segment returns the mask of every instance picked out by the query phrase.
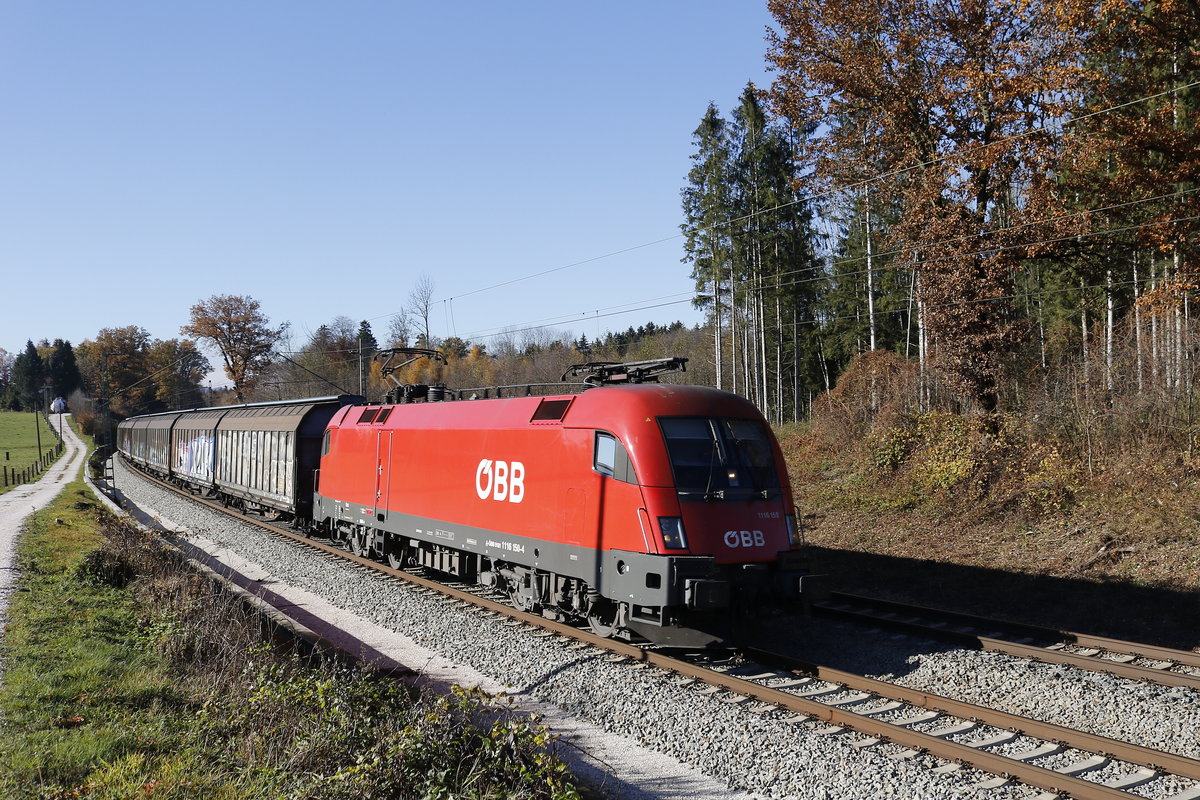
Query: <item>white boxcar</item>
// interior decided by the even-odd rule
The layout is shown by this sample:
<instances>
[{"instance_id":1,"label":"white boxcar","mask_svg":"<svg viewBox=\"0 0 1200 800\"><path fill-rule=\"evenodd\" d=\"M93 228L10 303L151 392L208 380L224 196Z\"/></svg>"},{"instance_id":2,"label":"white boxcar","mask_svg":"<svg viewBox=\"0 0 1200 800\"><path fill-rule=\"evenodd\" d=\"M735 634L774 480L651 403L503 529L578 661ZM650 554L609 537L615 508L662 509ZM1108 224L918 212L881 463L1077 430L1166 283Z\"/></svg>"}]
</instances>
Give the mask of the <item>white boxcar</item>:
<instances>
[{"instance_id":1,"label":"white boxcar","mask_svg":"<svg viewBox=\"0 0 1200 800\"><path fill-rule=\"evenodd\" d=\"M312 509L313 473L319 463L319 449L325 426L339 407L363 400L355 395L302 401L271 403L231 408L216 424L214 485L219 492L265 507L305 515Z\"/></svg>"},{"instance_id":2,"label":"white boxcar","mask_svg":"<svg viewBox=\"0 0 1200 800\"><path fill-rule=\"evenodd\" d=\"M230 408L217 408L186 413L177 421L172 433L173 474L190 482L210 487L214 480L216 428L219 421L229 412Z\"/></svg>"}]
</instances>

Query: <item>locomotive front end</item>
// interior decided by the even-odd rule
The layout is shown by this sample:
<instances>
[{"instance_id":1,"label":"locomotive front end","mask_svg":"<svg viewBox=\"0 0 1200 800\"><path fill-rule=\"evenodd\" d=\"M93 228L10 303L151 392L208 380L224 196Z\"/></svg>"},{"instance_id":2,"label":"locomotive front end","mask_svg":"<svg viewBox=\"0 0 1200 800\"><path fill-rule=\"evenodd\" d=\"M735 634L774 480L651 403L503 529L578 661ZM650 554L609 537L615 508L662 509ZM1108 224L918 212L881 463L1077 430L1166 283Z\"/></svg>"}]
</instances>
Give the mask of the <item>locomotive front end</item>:
<instances>
[{"instance_id":1,"label":"locomotive front end","mask_svg":"<svg viewBox=\"0 0 1200 800\"><path fill-rule=\"evenodd\" d=\"M730 641L747 622L768 613L798 608L824 591L824 581L810 572L780 449L760 412L744 398L707 388L657 385L593 390L590 400L608 402L607 423L613 433L597 433L598 462L604 470L602 451L614 449L614 479L622 479L620 465L628 460L623 477L639 484L641 505L636 511L643 546L635 554L627 536L619 542L621 525L606 524L602 546L606 553L600 575L600 593L622 603L618 625L659 643L693 646ZM604 517L631 518L630 510L616 508ZM582 406L571 421L576 424L586 419Z\"/></svg>"}]
</instances>

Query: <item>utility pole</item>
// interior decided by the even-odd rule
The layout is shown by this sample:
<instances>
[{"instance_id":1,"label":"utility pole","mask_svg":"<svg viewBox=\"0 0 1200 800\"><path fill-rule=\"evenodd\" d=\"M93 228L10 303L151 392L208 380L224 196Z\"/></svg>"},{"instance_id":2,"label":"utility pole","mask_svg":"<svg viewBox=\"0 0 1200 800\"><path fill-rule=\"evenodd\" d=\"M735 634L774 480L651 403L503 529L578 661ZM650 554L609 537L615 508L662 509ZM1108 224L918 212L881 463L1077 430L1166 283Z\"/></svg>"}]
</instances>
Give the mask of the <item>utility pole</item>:
<instances>
[{"instance_id":1,"label":"utility pole","mask_svg":"<svg viewBox=\"0 0 1200 800\"><path fill-rule=\"evenodd\" d=\"M102 352L101 407L102 415L101 417L100 440L99 447L101 448L107 444L108 432L109 396L110 389L108 379L108 358L110 353Z\"/></svg>"}]
</instances>

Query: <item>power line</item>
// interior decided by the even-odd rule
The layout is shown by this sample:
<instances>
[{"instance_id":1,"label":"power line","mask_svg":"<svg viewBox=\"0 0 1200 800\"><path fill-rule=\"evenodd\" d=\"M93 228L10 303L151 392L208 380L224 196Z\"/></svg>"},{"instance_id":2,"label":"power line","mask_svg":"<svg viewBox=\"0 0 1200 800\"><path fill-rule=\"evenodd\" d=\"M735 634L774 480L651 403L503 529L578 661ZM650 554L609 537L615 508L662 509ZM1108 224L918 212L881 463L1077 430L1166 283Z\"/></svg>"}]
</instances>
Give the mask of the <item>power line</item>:
<instances>
[{"instance_id":1,"label":"power line","mask_svg":"<svg viewBox=\"0 0 1200 800\"><path fill-rule=\"evenodd\" d=\"M185 361L196 357L198 353L194 352L186 355L174 362L155 371L133 383L117 391L107 395L108 402L130 390L152 379L158 375L177 366Z\"/></svg>"},{"instance_id":2,"label":"power line","mask_svg":"<svg viewBox=\"0 0 1200 800\"><path fill-rule=\"evenodd\" d=\"M990 142L886 172L844 186L806 195L772 207L758 210L708 226L698 226L695 231L732 226L755 217L776 212L798 204L818 200L871 185L912 171L929 167L952 158L969 156L979 151L1056 129L1060 132L1067 127L1092 118L1160 98L1170 94L1200 86L1199 80L1184 85L1053 123L1049 128L1043 127L1022 132ZM682 233L662 238L514 278L452 296L448 300L459 299L602 260L684 238L686 234ZM396 316L404 312L396 312L369 318L373 320Z\"/></svg>"},{"instance_id":3,"label":"power line","mask_svg":"<svg viewBox=\"0 0 1200 800\"><path fill-rule=\"evenodd\" d=\"M471 332L464 338L468 340L491 339L506 335L546 329L555 325L604 318L688 303L700 295L690 291L671 294L598 309L591 309ZM1083 216L1113 211L1186 196L1200 191L1199 187L1095 208L1083 209L989 231L984 234L970 234L872 254L872 258L880 259L908 252L926 250L951 244L1038 226L1057 223ZM1120 233L1157 225L1193 221L1197 217L1183 217L1097 231L1093 231L1006 245L995 245L960 253L957 257L970 256ZM775 276L776 282L761 287L765 289L779 289L811 283L842 279L865 274L866 270L839 273L835 276L825 272L813 277L787 282L779 279L812 271L819 267L807 267L780 273ZM322 351L289 351L291 355L354 354L357 349ZM832 260L831 267L865 261L865 255ZM925 264L944 263L952 258L926 259ZM658 302L681 295L685 298L666 302Z\"/></svg>"},{"instance_id":4,"label":"power line","mask_svg":"<svg viewBox=\"0 0 1200 800\"><path fill-rule=\"evenodd\" d=\"M932 264L943 263L963 257L981 255L1014 249L1018 249L1108 235L1113 235L1143 228L1198 220L1200 215L1162 220L1151 221L1133 225L1075 234L1066 235L1059 237L1005 245L993 245L977 250L962 252L955 256L924 260L922 264ZM520 333L547 328L555 324L560 324L581 319L591 319L595 317L607 317L681 304L692 301L698 295L689 292L687 298L669 302L660 303L647 300L647 304L621 310L614 310L603 314L590 310L549 318L550 322L540 324L546 320L537 320L520 324L524 327L506 328L495 333L487 334L480 333L470 335L472 339L480 338L487 339L513 333ZM836 276L825 273L809 278L792 281L780 281L779 278L817 269L817 267L811 267L806 270L793 270L776 276L777 282L763 285L762 289L780 289L807 283L821 282L858 275L866 272L842 273ZM940 242L922 245L917 249L928 249L932 247L953 243L963 238L979 238L978 237L958 237ZM1113 208L1139 203L1149 202L1174 195L1167 195L1115 206ZM899 250L884 254L875 254L874 258L904 252ZM1014 226L1013 229L1054 221L1054 218L1038 223L1031 223L1027 226ZM1091 210L1092 214L1107 209ZM614 306L609 309L621 309L623 306ZM662 298L672 297L667 295Z\"/></svg>"},{"instance_id":5,"label":"power line","mask_svg":"<svg viewBox=\"0 0 1200 800\"><path fill-rule=\"evenodd\" d=\"M1140 224L1070 235L1049 239L1005 245L990 246L979 250L965 252L940 258L922 260L921 265L951 262L960 258L981 255L1015 249L1020 249L1045 244L1052 244L1106 235L1123 233L1148 227L1200 220L1200 215L1145 222ZM808 282L828 280L830 276L824 275L814 278L790 282L782 282L765 286L764 288L784 288Z\"/></svg>"},{"instance_id":6,"label":"power line","mask_svg":"<svg viewBox=\"0 0 1200 800\"><path fill-rule=\"evenodd\" d=\"M1027 228L1058 223L1089 214L1096 214L1193 194L1200 191L1198 188L1097 208L1085 209L979 233L973 233L871 254L872 259L880 259L905 253L925 251L959 242L976 240ZM1165 221L1153 221L1126 228L1069 234L1058 238L1037 240L1006 246L994 245L973 251L967 251L959 255L979 255L1000 250L1049 244L1134 229L1154 225L1188 221L1190 217ZM827 274L788 284L779 283L763 288L780 288L784 286L864 275L869 271L865 270ZM829 265L831 269L844 265L865 262L867 257L863 255L831 259ZM813 271L817 267L810 266L777 273L773 276L776 280L789 276ZM939 263L946 259L934 259L924 263Z\"/></svg>"},{"instance_id":7,"label":"power line","mask_svg":"<svg viewBox=\"0 0 1200 800\"><path fill-rule=\"evenodd\" d=\"M490 337L503 335L509 332L511 328L545 323L545 326L593 319L603 311L607 312L647 303L654 303L671 298L685 297L687 299L679 302L689 301L695 297L695 291L688 291L659 296L601 308L537 319L509 325L483 329L470 333L467 338ZM629 312L641 310L640 308L629 308Z\"/></svg>"}]
</instances>

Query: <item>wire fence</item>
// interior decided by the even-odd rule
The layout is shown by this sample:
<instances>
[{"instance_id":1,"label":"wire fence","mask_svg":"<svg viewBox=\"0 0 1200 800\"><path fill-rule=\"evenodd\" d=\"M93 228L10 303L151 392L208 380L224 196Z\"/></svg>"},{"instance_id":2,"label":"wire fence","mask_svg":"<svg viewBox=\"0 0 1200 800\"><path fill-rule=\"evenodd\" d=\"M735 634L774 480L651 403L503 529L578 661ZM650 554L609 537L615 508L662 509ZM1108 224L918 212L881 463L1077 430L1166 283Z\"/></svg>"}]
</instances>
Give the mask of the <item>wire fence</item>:
<instances>
[{"instance_id":1,"label":"wire fence","mask_svg":"<svg viewBox=\"0 0 1200 800\"><path fill-rule=\"evenodd\" d=\"M5 464L0 465L0 488L5 488L35 481L41 473L61 455L64 449L64 444L59 431L55 429L48 415L44 412L40 412L47 425L57 440L55 445L43 451L36 460L27 466L11 466L8 464L10 452L5 450L4 457Z\"/></svg>"}]
</instances>

